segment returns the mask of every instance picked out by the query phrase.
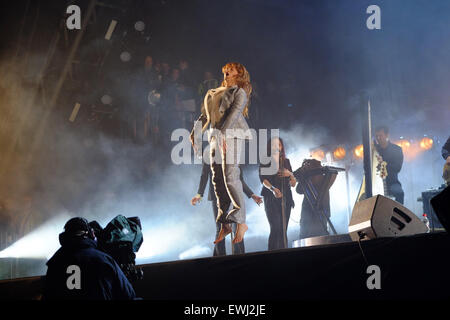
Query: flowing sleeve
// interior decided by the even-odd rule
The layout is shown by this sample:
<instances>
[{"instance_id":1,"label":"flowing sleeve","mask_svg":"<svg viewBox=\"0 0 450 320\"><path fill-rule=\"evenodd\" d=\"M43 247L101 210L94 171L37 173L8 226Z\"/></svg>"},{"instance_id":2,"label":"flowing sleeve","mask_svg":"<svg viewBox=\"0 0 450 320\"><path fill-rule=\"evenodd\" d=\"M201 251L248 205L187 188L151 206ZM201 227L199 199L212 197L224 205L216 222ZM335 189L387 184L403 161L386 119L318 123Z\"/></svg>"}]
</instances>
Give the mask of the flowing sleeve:
<instances>
[{"instance_id":1,"label":"flowing sleeve","mask_svg":"<svg viewBox=\"0 0 450 320\"><path fill-rule=\"evenodd\" d=\"M233 127L239 116L243 111L247 102L247 96L244 89L240 88L238 88L240 89L236 92L235 97L230 107L230 110L222 126L220 131L224 134L226 133L226 129L230 128L234 128Z\"/></svg>"}]
</instances>

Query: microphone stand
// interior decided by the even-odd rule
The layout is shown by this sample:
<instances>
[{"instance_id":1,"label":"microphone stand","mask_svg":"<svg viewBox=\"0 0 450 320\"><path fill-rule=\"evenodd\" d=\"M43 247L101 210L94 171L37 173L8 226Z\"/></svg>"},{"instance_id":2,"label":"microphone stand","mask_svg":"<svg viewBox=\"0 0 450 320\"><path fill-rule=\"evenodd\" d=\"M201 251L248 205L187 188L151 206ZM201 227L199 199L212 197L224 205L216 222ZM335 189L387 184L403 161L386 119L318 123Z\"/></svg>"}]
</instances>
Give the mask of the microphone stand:
<instances>
[{"instance_id":1,"label":"microphone stand","mask_svg":"<svg viewBox=\"0 0 450 320\"><path fill-rule=\"evenodd\" d=\"M285 197L286 199L284 192L284 179L285 177L283 176L284 170L284 160L281 156L281 152L280 151L279 160L279 165L281 172L281 191L282 195L281 202L281 207L283 230L283 236L284 248L287 248L287 226L285 212L285 204L286 206Z\"/></svg>"}]
</instances>

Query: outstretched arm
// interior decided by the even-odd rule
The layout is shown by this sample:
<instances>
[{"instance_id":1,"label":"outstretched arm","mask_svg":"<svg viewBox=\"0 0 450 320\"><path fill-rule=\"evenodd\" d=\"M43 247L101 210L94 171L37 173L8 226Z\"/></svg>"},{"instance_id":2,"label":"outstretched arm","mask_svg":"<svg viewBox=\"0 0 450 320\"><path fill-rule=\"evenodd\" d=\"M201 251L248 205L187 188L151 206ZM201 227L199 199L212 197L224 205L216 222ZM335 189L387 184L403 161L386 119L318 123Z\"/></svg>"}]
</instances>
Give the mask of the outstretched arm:
<instances>
[{"instance_id":1,"label":"outstretched arm","mask_svg":"<svg viewBox=\"0 0 450 320\"><path fill-rule=\"evenodd\" d=\"M240 178L243 186L243 190L247 197L252 199L259 205L263 202L262 197L259 196L255 194L254 193L251 189L246 183L243 177L242 169L241 168Z\"/></svg>"},{"instance_id":2,"label":"outstretched arm","mask_svg":"<svg viewBox=\"0 0 450 320\"><path fill-rule=\"evenodd\" d=\"M211 170L209 165L205 163L203 163L202 169L202 173L201 175L197 193L191 200L191 205L196 205L203 197L207 182L208 182L210 174L211 174Z\"/></svg>"},{"instance_id":3,"label":"outstretched arm","mask_svg":"<svg viewBox=\"0 0 450 320\"><path fill-rule=\"evenodd\" d=\"M240 170L240 178L243 188L244 193L246 194L248 198L251 198L254 193L253 192L250 188L245 181L243 177L243 172L241 168Z\"/></svg>"},{"instance_id":4,"label":"outstretched arm","mask_svg":"<svg viewBox=\"0 0 450 320\"><path fill-rule=\"evenodd\" d=\"M205 163L204 163L202 167L202 173L200 179L198 190L197 194L198 193L202 198L204 193L206 186L206 185L209 179L209 175L211 174L211 169L209 165Z\"/></svg>"}]
</instances>

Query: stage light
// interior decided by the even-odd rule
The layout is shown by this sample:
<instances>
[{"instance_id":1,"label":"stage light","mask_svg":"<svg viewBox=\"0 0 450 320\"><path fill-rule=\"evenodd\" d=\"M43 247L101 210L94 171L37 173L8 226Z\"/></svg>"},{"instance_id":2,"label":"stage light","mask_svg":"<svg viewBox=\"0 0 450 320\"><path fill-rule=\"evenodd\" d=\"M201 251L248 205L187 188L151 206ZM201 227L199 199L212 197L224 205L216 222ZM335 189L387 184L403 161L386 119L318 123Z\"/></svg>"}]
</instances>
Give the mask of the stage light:
<instances>
[{"instance_id":1,"label":"stage light","mask_svg":"<svg viewBox=\"0 0 450 320\"><path fill-rule=\"evenodd\" d=\"M409 141L401 137L401 140L397 141L396 144L402 148L403 153L405 161L411 161L421 154L424 150L420 145L421 144L417 141Z\"/></svg>"},{"instance_id":2,"label":"stage light","mask_svg":"<svg viewBox=\"0 0 450 320\"><path fill-rule=\"evenodd\" d=\"M346 151L345 148L341 147L337 147L333 152L333 156L335 160L340 160L344 159L346 155Z\"/></svg>"},{"instance_id":3,"label":"stage light","mask_svg":"<svg viewBox=\"0 0 450 320\"><path fill-rule=\"evenodd\" d=\"M78 113L81 106L79 103L76 103L74 107L70 117L69 120L70 122L74 122L76 118Z\"/></svg>"},{"instance_id":4,"label":"stage light","mask_svg":"<svg viewBox=\"0 0 450 320\"><path fill-rule=\"evenodd\" d=\"M129 52L125 51L121 53L120 58L123 62L129 62L131 59L131 54Z\"/></svg>"},{"instance_id":5,"label":"stage light","mask_svg":"<svg viewBox=\"0 0 450 320\"><path fill-rule=\"evenodd\" d=\"M156 90L153 90L149 93L148 98L148 103L153 106L154 106L159 102L161 98L161 94Z\"/></svg>"},{"instance_id":6,"label":"stage light","mask_svg":"<svg viewBox=\"0 0 450 320\"><path fill-rule=\"evenodd\" d=\"M408 140L400 138L402 139L396 142L396 144L402 148L403 152L405 152L410 148L411 144Z\"/></svg>"},{"instance_id":7,"label":"stage light","mask_svg":"<svg viewBox=\"0 0 450 320\"><path fill-rule=\"evenodd\" d=\"M419 144L420 144L420 147L424 150L428 150L432 148L433 144L433 140L431 138L425 137L423 138L422 138Z\"/></svg>"},{"instance_id":8,"label":"stage light","mask_svg":"<svg viewBox=\"0 0 450 320\"><path fill-rule=\"evenodd\" d=\"M72 217L66 212L62 212L61 214L53 218L14 243L0 252L0 258L32 258L39 259L44 258L48 259L55 253L59 246L58 235L61 231L66 221Z\"/></svg>"},{"instance_id":9,"label":"stage light","mask_svg":"<svg viewBox=\"0 0 450 320\"><path fill-rule=\"evenodd\" d=\"M107 40L111 40L111 38L117 24L117 21L116 20L112 20L105 36L106 41Z\"/></svg>"},{"instance_id":10,"label":"stage light","mask_svg":"<svg viewBox=\"0 0 450 320\"><path fill-rule=\"evenodd\" d=\"M145 28L145 23L141 21L138 21L136 22L134 28L135 26L136 31L142 32Z\"/></svg>"},{"instance_id":11,"label":"stage light","mask_svg":"<svg viewBox=\"0 0 450 320\"><path fill-rule=\"evenodd\" d=\"M313 150L310 154L310 156L314 159L319 160L317 161L322 161L325 157L325 152L321 149L317 149Z\"/></svg>"},{"instance_id":12,"label":"stage light","mask_svg":"<svg viewBox=\"0 0 450 320\"><path fill-rule=\"evenodd\" d=\"M112 97L108 95L103 95L101 99L101 102L106 105L111 105L112 101Z\"/></svg>"},{"instance_id":13,"label":"stage light","mask_svg":"<svg viewBox=\"0 0 450 320\"><path fill-rule=\"evenodd\" d=\"M353 153L356 158L362 159L363 157L363 146L362 144L357 146L354 149Z\"/></svg>"}]
</instances>

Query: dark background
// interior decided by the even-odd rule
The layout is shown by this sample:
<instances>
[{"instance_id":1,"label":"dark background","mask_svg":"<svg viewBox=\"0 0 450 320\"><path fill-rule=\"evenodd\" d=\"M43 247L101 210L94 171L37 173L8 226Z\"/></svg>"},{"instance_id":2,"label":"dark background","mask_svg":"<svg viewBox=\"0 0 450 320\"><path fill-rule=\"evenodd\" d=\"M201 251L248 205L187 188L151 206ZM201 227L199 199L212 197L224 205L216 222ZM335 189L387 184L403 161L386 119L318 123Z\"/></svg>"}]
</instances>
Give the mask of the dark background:
<instances>
[{"instance_id":1,"label":"dark background","mask_svg":"<svg viewBox=\"0 0 450 320\"><path fill-rule=\"evenodd\" d=\"M186 1L106 1L126 7L126 12L105 8L98 9L97 22L92 25L84 40L104 37L110 19L119 18L118 30L128 30L130 35L123 44L132 53L142 56L149 54L161 61L176 62L181 58L188 59L199 81L204 70L213 70L220 79L220 67L229 61L239 61L247 67L263 101L254 106L259 112L260 127L285 127L300 124L327 127L335 138L340 141L351 139L359 134L356 113L361 104L358 99L364 92L371 99L374 112L374 122L395 126L397 135L405 135L407 130L426 134L433 130L439 131L449 127L442 115L448 116L448 76L449 59L448 26L450 4L446 1L405 0L401 1L310 1L232 0L227 2L194 0ZM25 30L23 40L29 47L28 51L19 52L19 57L47 50L49 39L55 31L67 5L64 1L30 1L27 19L33 20L35 11L39 7L38 27L31 42L28 37L31 30ZM14 53L28 1L2 2L2 57L9 57ZM366 7L375 3L381 7L382 30L371 30L366 29ZM146 42L140 37L132 38L133 24L140 19L146 23L146 35L150 35L150 41ZM117 72L120 65L116 60L102 70L105 74ZM82 15L86 2L76 1L82 8Z\"/></svg>"}]
</instances>

